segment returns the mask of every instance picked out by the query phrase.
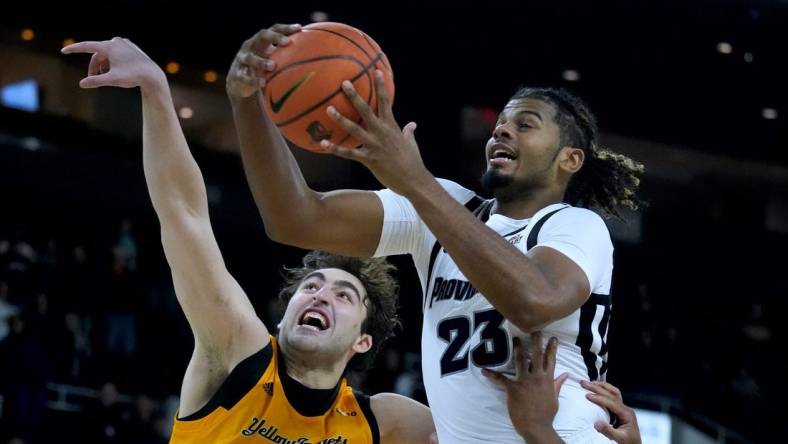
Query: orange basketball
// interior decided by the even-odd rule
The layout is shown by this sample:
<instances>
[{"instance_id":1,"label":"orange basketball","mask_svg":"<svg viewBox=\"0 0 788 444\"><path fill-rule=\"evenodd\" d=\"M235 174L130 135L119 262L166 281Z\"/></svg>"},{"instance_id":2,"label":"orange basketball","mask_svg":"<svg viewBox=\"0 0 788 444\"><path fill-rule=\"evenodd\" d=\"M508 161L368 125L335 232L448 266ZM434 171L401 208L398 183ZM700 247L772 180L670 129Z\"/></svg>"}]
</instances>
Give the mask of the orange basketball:
<instances>
[{"instance_id":1,"label":"orange basketball","mask_svg":"<svg viewBox=\"0 0 788 444\"><path fill-rule=\"evenodd\" d=\"M358 147L362 142L351 136L326 114L326 108L332 104L343 116L363 125L362 119L340 87L343 80L351 81L359 95L377 112L377 102L374 83L374 71L379 68L383 73L388 96L393 103L394 93L393 74L389 61L377 43L360 30L341 23L322 22L308 25L300 32L290 35L292 43L277 49L271 57L276 63L276 69L268 75L264 91L266 110L285 137L295 145L308 150L320 152L324 151L319 145L321 140L327 139L336 144L347 147Z\"/></svg>"}]
</instances>

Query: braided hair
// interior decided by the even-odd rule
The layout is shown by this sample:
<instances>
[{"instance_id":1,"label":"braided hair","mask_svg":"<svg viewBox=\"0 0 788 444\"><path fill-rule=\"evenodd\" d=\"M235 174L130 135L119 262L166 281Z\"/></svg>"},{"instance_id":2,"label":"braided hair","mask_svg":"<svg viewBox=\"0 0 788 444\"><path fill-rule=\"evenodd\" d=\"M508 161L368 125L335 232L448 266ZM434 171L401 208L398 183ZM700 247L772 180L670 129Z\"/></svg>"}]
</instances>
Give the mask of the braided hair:
<instances>
[{"instance_id":1,"label":"braided hair","mask_svg":"<svg viewBox=\"0 0 788 444\"><path fill-rule=\"evenodd\" d=\"M597 207L604 215L623 219L618 210L621 207L637 210L645 204L636 194L644 168L642 164L626 156L598 146L598 130L596 120L584 102L564 89L523 87L517 91L509 100L536 99L551 104L556 110L555 120L560 129L562 147L569 146L582 149L585 154L584 164L578 172L573 175L567 188L564 199L569 204L582 207Z\"/></svg>"}]
</instances>

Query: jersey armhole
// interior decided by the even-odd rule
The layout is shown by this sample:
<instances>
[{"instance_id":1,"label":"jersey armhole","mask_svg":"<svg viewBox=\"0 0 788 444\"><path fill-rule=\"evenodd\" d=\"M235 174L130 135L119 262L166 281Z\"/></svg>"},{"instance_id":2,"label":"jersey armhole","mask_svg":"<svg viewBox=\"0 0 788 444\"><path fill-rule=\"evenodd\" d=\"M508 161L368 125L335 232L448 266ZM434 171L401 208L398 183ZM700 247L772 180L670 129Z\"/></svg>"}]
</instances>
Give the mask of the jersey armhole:
<instances>
[{"instance_id":1,"label":"jersey armhole","mask_svg":"<svg viewBox=\"0 0 788 444\"><path fill-rule=\"evenodd\" d=\"M359 391L353 390L354 395L362 411L366 418L369 425L373 440L373 444L380 444L380 433L377 421L371 409L369 396Z\"/></svg>"},{"instance_id":2,"label":"jersey armhole","mask_svg":"<svg viewBox=\"0 0 788 444\"><path fill-rule=\"evenodd\" d=\"M229 374L218 390L204 406L194 413L182 418L175 419L186 422L199 420L207 416L219 407L229 410L239 402L259 381L272 359L272 340L264 348L241 361Z\"/></svg>"}]
</instances>

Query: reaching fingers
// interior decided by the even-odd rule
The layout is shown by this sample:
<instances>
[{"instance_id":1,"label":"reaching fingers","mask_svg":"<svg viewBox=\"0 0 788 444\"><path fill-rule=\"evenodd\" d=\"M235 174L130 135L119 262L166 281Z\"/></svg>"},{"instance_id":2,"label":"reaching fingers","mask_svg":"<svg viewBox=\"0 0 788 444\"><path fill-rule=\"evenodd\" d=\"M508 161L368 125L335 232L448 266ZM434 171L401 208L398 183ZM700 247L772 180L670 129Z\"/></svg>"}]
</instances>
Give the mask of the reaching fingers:
<instances>
[{"instance_id":1,"label":"reaching fingers","mask_svg":"<svg viewBox=\"0 0 788 444\"><path fill-rule=\"evenodd\" d=\"M342 82L342 89L348 97L356 110L357 110L369 129L376 121L376 117L369 106L358 94L350 81L346 80Z\"/></svg>"},{"instance_id":2,"label":"reaching fingers","mask_svg":"<svg viewBox=\"0 0 788 444\"><path fill-rule=\"evenodd\" d=\"M105 51L109 45L110 41L85 41L79 42L63 47L60 51L64 54L81 53L95 53Z\"/></svg>"},{"instance_id":3,"label":"reaching fingers","mask_svg":"<svg viewBox=\"0 0 788 444\"><path fill-rule=\"evenodd\" d=\"M624 401L622 395L619 389L611 384L603 381L597 381L593 383L611 394L615 398L620 401Z\"/></svg>"},{"instance_id":4,"label":"reaching fingers","mask_svg":"<svg viewBox=\"0 0 788 444\"><path fill-rule=\"evenodd\" d=\"M581 381L581 385L588 390L598 394L608 396L612 399L614 399L619 402L623 402L623 398L619 389L611 384L606 382L598 381L591 382L587 381Z\"/></svg>"},{"instance_id":5,"label":"reaching fingers","mask_svg":"<svg viewBox=\"0 0 788 444\"><path fill-rule=\"evenodd\" d=\"M613 414L618 417L621 422L624 423L631 422L635 415L633 410L625 405L620 401L616 399L610 394L605 392L604 394L590 393L585 396L594 403L608 409Z\"/></svg>"},{"instance_id":6,"label":"reaching fingers","mask_svg":"<svg viewBox=\"0 0 788 444\"><path fill-rule=\"evenodd\" d=\"M327 108L327 113L331 119L336 122L351 135L366 144L369 144L373 142L368 133L363 127L344 116L336 110L332 105Z\"/></svg>"},{"instance_id":7,"label":"reaching fingers","mask_svg":"<svg viewBox=\"0 0 788 444\"><path fill-rule=\"evenodd\" d=\"M391 108L391 104L385 84L383 72L380 70L376 70L374 74L375 80L375 91L377 99L377 109L379 117L385 119L393 119L393 114Z\"/></svg>"}]
</instances>

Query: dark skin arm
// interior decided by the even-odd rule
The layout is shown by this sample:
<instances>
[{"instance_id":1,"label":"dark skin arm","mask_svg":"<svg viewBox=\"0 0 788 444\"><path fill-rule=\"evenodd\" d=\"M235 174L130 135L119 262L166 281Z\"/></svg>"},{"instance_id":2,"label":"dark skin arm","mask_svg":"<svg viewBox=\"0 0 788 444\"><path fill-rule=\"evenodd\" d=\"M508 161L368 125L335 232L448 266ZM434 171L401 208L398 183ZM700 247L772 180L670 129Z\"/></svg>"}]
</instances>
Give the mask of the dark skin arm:
<instances>
[{"instance_id":1,"label":"dark skin arm","mask_svg":"<svg viewBox=\"0 0 788 444\"><path fill-rule=\"evenodd\" d=\"M322 193L312 190L307 184L296 161L283 137L264 109L262 88L265 84L265 75L276 68L275 62L267 58L279 47L291 44L287 36L300 31L300 25L275 25L270 28L262 30L243 43L233 62L228 74L226 89L231 102L245 173L268 235L274 240L306 249L318 249L351 256L372 256L377 245L383 221L383 207L372 191L346 190Z\"/></svg>"},{"instance_id":2,"label":"dark skin arm","mask_svg":"<svg viewBox=\"0 0 788 444\"><path fill-rule=\"evenodd\" d=\"M410 123L401 131L393 116L382 80L382 74L377 72L376 77L379 111L377 116L358 95L348 81L343 84L343 89L363 118L364 126L357 125L329 107L327 114L364 143L360 149L348 149L325 142L323 147L335 155L360 162L366 166L382 184L409 199L422 219L466 276L500 313L524 331L534 331L553 321L567 316L583 304L590 294L588 278L580 267L562 253L547 247L537 247L525 254L477 219L444 190L423 164L413 133L416 124Z\"/></svg>"}]
</instances>

